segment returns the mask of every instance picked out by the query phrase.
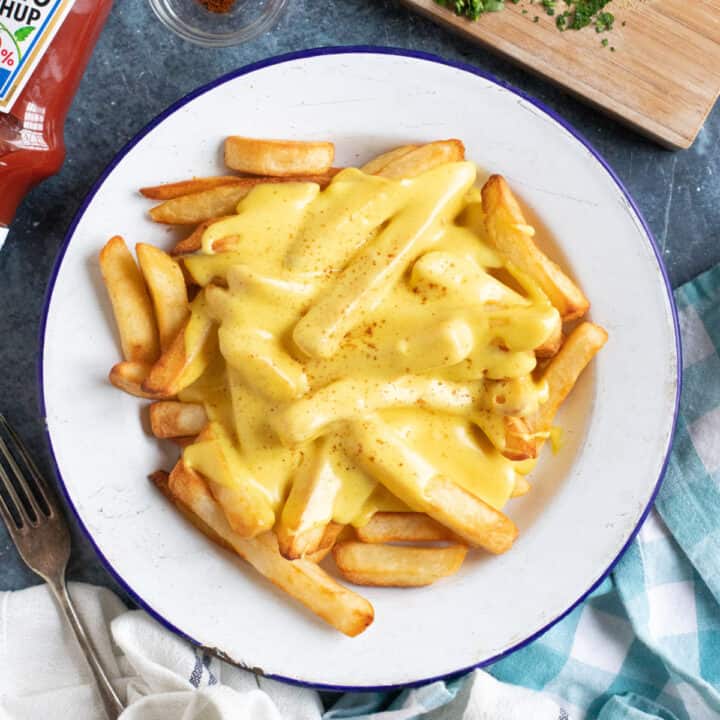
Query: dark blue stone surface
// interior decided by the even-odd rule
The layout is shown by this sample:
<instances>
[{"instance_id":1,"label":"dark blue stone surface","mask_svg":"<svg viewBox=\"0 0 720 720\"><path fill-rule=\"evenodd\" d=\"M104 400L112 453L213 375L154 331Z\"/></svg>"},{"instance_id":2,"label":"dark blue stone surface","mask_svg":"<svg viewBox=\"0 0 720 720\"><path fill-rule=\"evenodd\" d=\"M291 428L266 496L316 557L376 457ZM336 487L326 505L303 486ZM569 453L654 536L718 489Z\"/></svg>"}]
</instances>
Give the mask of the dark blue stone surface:
<instances>
[{"instance_id":1,"label":"dark blue stone surface","mask_svg":"<svg viewBox=\"0 0 720 720\"><path fill-rule=\"evenodd\" d=\"M657 238L673 284L679 285L720 260L720 107L713 112L691 151L670 153L541 80L409 12L390 0L338 0L331 2L292 0L280 23L268 34L236 49L209 50L193 46L172 35L153 16L145 0L118 0L70 112L66 130L68 157L62 172L33 191L21 207L4 250L0 254L0 408L28 441L42 470L53 477L39 409L37 372L38 332L45 289L54 258L72 217L94 180L119 148L160 111L192 89L242 65L277 54L323 45L377 44L420 50L474 65L531 94L565 117L601 152L631 192ZM18 589L40 581L18 559L16 552L0 525L0 589ZM96 558L87 540L76 531L70 577L117 587Z\"/></svg>"}]
</instances>

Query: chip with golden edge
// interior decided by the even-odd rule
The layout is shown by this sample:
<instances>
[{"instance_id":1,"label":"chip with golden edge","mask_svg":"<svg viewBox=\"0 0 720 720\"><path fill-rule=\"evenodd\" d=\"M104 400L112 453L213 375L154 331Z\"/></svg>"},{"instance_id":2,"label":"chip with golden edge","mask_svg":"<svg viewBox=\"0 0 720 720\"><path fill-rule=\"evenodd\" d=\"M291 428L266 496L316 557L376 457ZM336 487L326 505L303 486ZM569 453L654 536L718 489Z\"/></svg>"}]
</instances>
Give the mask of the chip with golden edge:
<instances>
[{"instance_id":1,"label":"chip with golden edge","mask_svg":"<svg viewBox=\"0 0 720 720\"><path fill-rule=\"evenodd\" d=\"M457 139L437 141L414 147L408 153L400 153L391 159L379 170L375 172L378 176L393 179L413 178L443 164L465 160L465 148L463 142Z\"/></svg>"},{"instance_id":2,"label":"chip with golden edge","mask_svg":"<svg viewBox=\"0 0 720 720\"><path fill-rule=\"evenodd\" d=\"M337 476L332 466L329 449L331 441L331 436L320 439L303 453L303 461L293 476L291 488L276 529L281 553L287 558L296 558L311 554L319 548L325 535L326 529L332 518L334 504L341 487L341 480Z\"/></svg>"},{"instance_id":3,"label":"chip with golden edge","mask_svg":"<svg viewBox=\"0 0 720 720\"><path fill-rule=\"evenodd\" d=\"M139 243L136 247L136 252L140 266L152 299L159 333L161 350L166 350L189 315L189 308L187 290L182 270L175 260L158 248L149 244Z\"/></svg>"},{"instance_id":4,"label":"chip with golden edge","mask_svg":"<svg viewBox=\"0 0 720 720\"><path fill-rule=\"evenodd\" d=\"M242 184L243 179L236 176L216 176L212 177L203 177L146 187L140 189L140 194L149 199L160 200L169 200L186 195L200 192L222 186L226 186L236 184Z\"/></svg>"},{"instance_id":5,"label":"chip with golden edge","mask_svg":"<svg viewBox=\"0 0 720 720\"><path fill-rule=\"evenodd\" d=\"M142 385L142 391L159 398L171 398L198 378L206 368L217 347L217 334L212 319L208 316L204 294L200 292L191 305L191 316L184 324L173 341L152 368L149 375Z\"/></svg>"},{"instance_id":6,"label":"chip with golden edge","mask_svg":"<svg viewBox=\"0 0 720 720\"><path fill-rule=\"evenodd\" d=\"M364 631L373 622L374 612L372 605L364 598L338 583L315 563L308 559L288 560L280 556L275 535L270 531L256 538L242 538L230 528L224 515L210 493L204 480L199 474L187 469L181 461L174 468L170 475L167 486L173 501L181 504L194 515L219 538L271 582L286 592L328 623L348 636L354 637Z\"/></svg>"},{"instance_id":7,"label":"chip with golden edge","mask_svg":"<svg viewBox=\"0 0 720 720\"><path fill-rule=\"evenodd\" d=\"M109 380L111 384L129 394L141 398L153 399L157 396L143 390L142 385L147 378L152 368L151 364L134 361L123 361L113 366L109 374Z\"/></svg>"},{"instance_id":8,"label":"chip with golden edge","mask_svg":"<svg viewBox=\"0 0 720 720\"><path fill-rule=\"evenodd\" d=\"M174 256L188 255L198 252L202 247L202 237L205 231L212 224L226 219L233 216L229 215L223 215L223 216L211 218L202 222L195 228L191 234L177 243L169 253Z\"/></svg>"},{"instance_id":9,"label":"chip with golden edge","mask_svg":"<svg viewBox=\"0 0 720 720\"><path fill-rule=\"evenodd\" d=\"M490 240L510 263L534 280L561 314L563 321L568 321L582 317L589 309L589 302L577 285L552 261L538 248L518 202L504 178L499 175L492 175L482 189L482 197L486 227Z\"/></svg>"},{"instance_id":10,"label":"chip with golden edge","mask_svg":"<svg viewBox=\"0 0 720 720\"><path fill-rule=\"evenodd\" d=\"M158 334L152 304L141 272L121 236L115 236L108 241L101 251L99 259L102 276L109 294L120 338L123 354L126 360L153 363L157 359L159 352Z\"/></svg>"},{"instance_id":11,"label":"chip with golden edge","mask_svg":"<svg viewBox=\"0 0 720 720\"><path fill-rule=\"evenodd\" d=\"M374 586L417 587L429 585L445 577L455 574L460 568L467 553L467 547L463 545L453 545L446 547L418 547L376 544L349 541L336 544L332 551L338 569L344 578L357 585Z\"/></svg>"},{"instance_id":12,"label":"chip with golden edge","mask_svg":"<svg viewBox=\"0 0 720 720\"><path fill-rule=\"evenodd\" d=\"M337 170L332 169L317 175L308 175L285 177L264 177L238 178L237 182L170 199L150 209L150 216L152 220L159 223L177 225L194 225L235 213L238 203L255 187L262 184L286 182L313 182L324 188L332 179Z\"/></svg>"},{"instance_id":13,"label":"chip with golden edge","mask_svg":"<svg viewBox=\"0 0 720 720\"><path fill-rule=\"evenodd\" d=\"M334 159L334 145L329 142L318 142L260 139L237 136L231 136L225 140L225 163L229 168L250 174L283 177L303 175L320 175L330 170Z\"/></svg>"},{"instance_id":14,"label":"chip with golden edge","mask_svg":"<svg viewBox=\"0 0 720 720\"><path fill-rule=\"evenodd\" d=\"M233 531L244 537L254 537L272 528L275 523L275 514L265 490L255 478L234 446L231 439L219 423L211 422L203 430L192 444L184 448L182 457L185 466L202 474L205 478L213 495L222 508Z\"/></svg>"},{"instance_id":15,"label":"chip with golden edge","mask_svg":"<svg viewBox=\"0 0 720 720\"><path fill-rule=\"evenodd\" d=\"M532 432L542 434L543 438L547 437L551 429L553 420L559 408L573 388L582 372L607 341L608 337L607 332L601 327L593 323L585 322L576 327L568 337L559 352L549 363L541 376L548 386L548 398L534 415L527 417L526 421Z\"/></svg>"},{"instance_id":16,"label":"chip with golden edge","mask_svg":"<svg viewBox=\"0 0 720 720\"><path fill-rule=\"evenodd\" d=\"M183 437L198 435L208 423L208 418L203 405L195 403L187 403L175 401L159 401L150 405L150 421L153 434L160 439Z\"/></svg>"},{"instance_id":17,"label":"chip with golden edge","mask_svg":"<svg viewBox=\"0 0 720 720\"><path fill-rule=\"evenodd\" d=\"M432 542L456 540L456 536L445 527L425 514L416 512L375 512L368 523L355 529L359 540L365 543L424 542Z\"/></svg>"},{"instance_id":18,"label":"chip with golden edge","mask_svg":"<svg viewBox=\"0 0 720 720\"><path fill-rule=\"evenodd\" d=\"M385 167L401 158L417 148L417 145L404 145L383 153L375 157L362 166L362 172L373 175L381 172Z\"/></svg>"},{"instance_id":19,"label":"chip with golden edge","mask_svg":"<svg viewBox=\"0 0 720 720\"><path fill-rule=\"evenodd\" d=\"M348 430L344 437L344 445L349 456L355 458L362 468L415 511L423 512L451 530L471 545L481 547L492 553L498 554L508 551L519 533L513 522L505 515L442 475L436 474L433 468L421 457L411 449L391 427L378 418L368 418L348 423Z\"/></svg>"}]
</instances>

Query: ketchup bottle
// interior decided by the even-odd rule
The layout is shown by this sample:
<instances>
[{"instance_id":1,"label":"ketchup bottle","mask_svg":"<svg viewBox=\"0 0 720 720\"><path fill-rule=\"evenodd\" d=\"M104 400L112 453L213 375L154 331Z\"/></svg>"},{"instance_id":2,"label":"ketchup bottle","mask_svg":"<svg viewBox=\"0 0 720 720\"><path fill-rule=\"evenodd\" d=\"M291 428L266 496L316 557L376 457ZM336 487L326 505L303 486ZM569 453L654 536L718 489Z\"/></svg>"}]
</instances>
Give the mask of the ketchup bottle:
<instances>
[{"instance_id":1,"label":"ketchup bottle","mask_svg":"<svg viewBox=\"0 0 720 720\"><path fill-rule=\"evenodd\" d=\"M66 115L87 63L112 5L112 0L0 0L0 248L3 243L16 210L24 195L36 184L61 169L65 154L63 131Z\"/></svg>"}]
</instances>

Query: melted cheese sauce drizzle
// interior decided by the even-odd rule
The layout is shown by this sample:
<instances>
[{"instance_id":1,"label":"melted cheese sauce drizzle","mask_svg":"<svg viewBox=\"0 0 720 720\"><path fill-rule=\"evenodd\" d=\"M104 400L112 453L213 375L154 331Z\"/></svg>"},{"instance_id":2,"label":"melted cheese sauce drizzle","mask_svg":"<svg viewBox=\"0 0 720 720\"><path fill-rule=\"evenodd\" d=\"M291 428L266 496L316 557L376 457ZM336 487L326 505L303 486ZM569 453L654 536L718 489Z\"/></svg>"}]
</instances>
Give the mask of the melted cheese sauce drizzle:
<instances>
[{"instance_id":1,"label":"melted cheese sauce drizzle","mask_svg":"<svg viewBox=\"0 0 720 720\"><path fill-rule=\"evenodd\" d=\"M374 416L432 468L500 510L512 494L517 472L526 474L531 464L507 461L473 422L481 411L501 424L503 415L531 413L545 397L546 389L531 378L536 362L534 350L548 338L558 323L557 313L541 292L502 260L486 240L474 164L463 162L443 165L413 179L397 181L366 175L355 169L342 170L324 191L310 182L257 186L238 206L236 215L214 223L204 233L201 252L184 260L186 269L203 289L194 302L185 344L194 348L211 322L217 327L217 343L205 342L198 360L185 371L194 382L180 393L180 400L204 404L232 473L219 468L210 443L198 442L184 449L184 461L221 485L232 485L237 472L263 496L278 519L303 457L322 452L322 471L336 478L332 520L361 525L377 510L407 509L342 450L343 424L365 416Z\"/></svg>"}]
</instances>

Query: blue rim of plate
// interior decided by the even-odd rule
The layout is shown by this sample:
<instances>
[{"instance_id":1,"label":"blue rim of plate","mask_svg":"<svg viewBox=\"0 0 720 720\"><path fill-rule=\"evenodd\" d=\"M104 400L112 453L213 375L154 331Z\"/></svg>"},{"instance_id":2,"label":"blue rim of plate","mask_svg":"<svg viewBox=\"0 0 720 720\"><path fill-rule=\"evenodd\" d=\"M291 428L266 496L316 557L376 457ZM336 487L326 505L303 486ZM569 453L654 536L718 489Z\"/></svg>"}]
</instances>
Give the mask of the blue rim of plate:
<instances>
[{"instance_id":1,"label":"blue rim of plate","mask_svg":"<svg viewBox=\"0 0 720 720\"><path fill-rule=\"evenodd\" d=\"M655 255L667 292L674 326L676 359L676 394L670 438L658 479L646 506L624 545L610 564L581 596L566 609L533 634L504 651L483 661L440 675L419 679L403 685L345 686L313 683L276 674L263 674L267 677L296 685L328 691L347 692L385 691L405 687L415 687L440 680L450 680L473 670L495 663L534 641L578 607L608 576L634 539L653 506L667 469L678 418L682 379L682 352L677 309L670 281L655 239L645 219L623 183L597 150L576 130L553 110L534 98L470 64L446 60L431 53L390 47L361 45L315 48L284 54L249 64L223 75L189 93L155 117L118 152L96 181L72 220L54 264L45 295L39 335L38 375L41 413L53 465L63 495L78 523L105 567L115 580L134 601L159 623L193 644L233 663L232 659L204 646L171 623L145 602L138 594L116 571L98 547L75 507L61 474L47 424L43 370L47 319L54 288L66 251L80 221L103 183L134 146L164 120L199 96L235 78L281 63L325 55L366 54L398 56L436 63L478 76L531 104L553 120L577 140L605 170L618 187L640 224ZM242 667L258 670L238 663Z\"/></svg>"}]
</instances>

